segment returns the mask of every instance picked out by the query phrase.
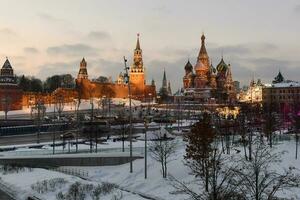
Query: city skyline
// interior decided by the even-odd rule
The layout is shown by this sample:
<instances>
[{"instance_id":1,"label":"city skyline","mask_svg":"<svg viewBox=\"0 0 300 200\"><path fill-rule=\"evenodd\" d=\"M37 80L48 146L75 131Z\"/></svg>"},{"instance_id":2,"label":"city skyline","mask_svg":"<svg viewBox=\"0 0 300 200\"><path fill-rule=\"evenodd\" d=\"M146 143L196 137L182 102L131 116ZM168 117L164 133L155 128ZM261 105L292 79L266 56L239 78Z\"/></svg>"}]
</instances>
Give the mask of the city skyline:
<instances>
[{"instance_id":1,"label":"city skyline","mask_svg":"<svg viewBox=\"0 0 300 200\"><path fill-rule=\"evenodd\" d=\"M153 77L158 88L161 86L162 74L164 67L167 73L167 78L171 80L173 92L182 86L182 76L184 72L184 66L189 58L194 66L200 46L200 38L203 31L207 38L207 50L214 66L218 64L222 56L227 63L231 63L234 80L241 81L242 85L248 84L254 73L255 78L260 78L265 82L270 82L280 69L286 78L297 80L300 74L298 68L300 61L298 57L299 47L299 38L297 37L300 27L297 22L300 16L300 4L295 1L286 1L284 5L279 1L269 1L260 2L260 7L256 7L258 1L248 2L229 1L225 2L191 1L187 4L181 1L155 1L150 3L134 1L126 2L126 7L122 1L113 1L108 4L104 1L90 1L89 4L79 0L75 1L71 4L67 1L59 1L43 2L31 0L20 2L16 1L2 1L3 8L0 30L0 42L2 46L0 53L3 63L6 55L10 60L17 74L33 75L42 79L53 74L70 73L75 77L78 72L79 63L83 56L87 61L89 74L96 76L111 76L115 80L119 72L123 71L122 57L125 55L131 63L137 33L141 33L141 43L147 75L148 84ZM68 8L68 12L63 11Z\"/></svg>"}]
</instances>

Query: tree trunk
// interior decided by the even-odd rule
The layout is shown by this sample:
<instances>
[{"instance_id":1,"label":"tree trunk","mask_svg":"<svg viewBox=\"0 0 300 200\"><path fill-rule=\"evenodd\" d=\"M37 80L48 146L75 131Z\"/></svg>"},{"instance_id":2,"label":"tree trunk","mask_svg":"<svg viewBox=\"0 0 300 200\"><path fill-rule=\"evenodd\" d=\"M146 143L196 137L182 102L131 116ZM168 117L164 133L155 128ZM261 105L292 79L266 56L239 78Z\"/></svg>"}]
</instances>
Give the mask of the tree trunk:
<instances>
[{"instance_id":1,"label":"tree trunk","mask_svg":"<svg viewBox=\"0 0 300 200\"><path fill-rule=\"evenodd\" d=\"M207 193L209 189L209 174L208 165L206 162L205 173L205 189Z\"/></svg>"},{"instance_id":2,"label":"tree trunk","mask_svg":"<svg viewBox=\"0 0 300 200\"><path fill-rule=\"evenodd\" d=\"M164 165L164 161L162 159L161 164L162 170L163 178L165 178L165 174Z\"/></svg>"}]
</instances>

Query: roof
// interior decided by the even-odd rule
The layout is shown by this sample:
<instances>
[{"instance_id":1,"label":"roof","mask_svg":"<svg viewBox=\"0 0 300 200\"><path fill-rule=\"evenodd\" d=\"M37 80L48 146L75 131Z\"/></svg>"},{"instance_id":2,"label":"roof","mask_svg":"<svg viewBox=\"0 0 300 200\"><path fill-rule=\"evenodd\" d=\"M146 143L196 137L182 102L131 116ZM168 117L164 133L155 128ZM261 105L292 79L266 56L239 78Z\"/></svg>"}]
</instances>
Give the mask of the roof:
<instances>
[{"instance_id":1,"label":"roof","mask_svg":"<svg viewBox=\"0 0 300 200\"><path fill-rule=\"evenodd\" d=\"M7 68L12 69L12 67L8 59L6 59L6 61L4 63L2 68Z\"/></svg>"},{"instance_id":2,"label":"roof","mask_svg":"<svg viewBox=\"0 0 300 200\"><path fill-rule=\"evenodd\" d=\"M216 69L211 63L210 68L210 72L214 74L215 72L216 74Z\"/></svg>"},{"instance_id":3,"label":"roof","mask_svg":"<svg viewBox=\"0 0 300 200\"><path fill-rule=\"evenodd\" d=\"M216 68L218 72L225 71L228 69L228 65L224 62L223 57L220 62L217 66Z\"/></svg>"},{"instance_id":4,"label":"roof","mask_svg":"<svg viewBox=\"0 0 300 200\"><path fill-rule=\"evenodd\" d=\"M277 76L276 76L272 82L272 83L277 84L275 83L280 83L284 81L284 77L282 75L280 71L279 72Z\"/></svg>"},{"instance_id":5,"label":"roof","mask_svg":"<svg viewBox=\"0 0 300 200\"><path fill-rule=\"evenodd\" d=\"M204 33L201 38L201 47L199 53L198 58L202 56L200 55L204 55L207 56L207 53L205 45L205 38Z\"/></svg>"},{"instance_id":6,"label":"roof","mask_svg":"<svg viewBox=\"0 0 300 200\"><path fill-rule=\"evenodd\" d=\"M267 84L265 84L266 87L271 88L271 87L274 88L279 88L294 87L300 87L300 82L288 80L284 81L283 81L279 83Z\"/></svg>"},{"instance_id":7,"label":"roof","mask_svg":"<svg viewBox=\"0 0 300 200\"><path fill-rule=\"evenodd\" d=\"M188 61L185 66L185 70L188 71L192 71L193 67L189 60Z\"/></svg>"},{"instance_id":8,"label":"roof","mask_svg":"<svg viewBox=\"0 0 300 200\"><path fill-rule=\"evenodd\" d=\"M87 64L87 63L84 57L83 57L82 61L80 63L81 65L86 66Z\"/></svg>"}]
</instances>

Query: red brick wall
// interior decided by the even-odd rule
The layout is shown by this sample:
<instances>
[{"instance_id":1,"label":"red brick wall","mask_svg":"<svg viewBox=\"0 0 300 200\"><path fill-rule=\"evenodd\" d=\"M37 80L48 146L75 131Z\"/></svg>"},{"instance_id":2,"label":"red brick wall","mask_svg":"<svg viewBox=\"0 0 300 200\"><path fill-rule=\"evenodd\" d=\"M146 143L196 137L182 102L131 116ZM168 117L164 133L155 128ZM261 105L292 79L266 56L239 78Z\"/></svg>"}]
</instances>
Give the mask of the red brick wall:
<instances>
[{"instance_id":1,"label":"red brick wall","mask_svg":"<svg viewBox=\"0 0 300 200\"><path fill-rule=\"evenodd\" d=\"M5 98L9 99L8 104L8 110L18 110L22 109L22 97L23 93L21 89L20 89L16 86L5 85L1 85L0 88L0 109L2 112L5 108L5 103L3 102Z\"/></svg>"}]
</instances>

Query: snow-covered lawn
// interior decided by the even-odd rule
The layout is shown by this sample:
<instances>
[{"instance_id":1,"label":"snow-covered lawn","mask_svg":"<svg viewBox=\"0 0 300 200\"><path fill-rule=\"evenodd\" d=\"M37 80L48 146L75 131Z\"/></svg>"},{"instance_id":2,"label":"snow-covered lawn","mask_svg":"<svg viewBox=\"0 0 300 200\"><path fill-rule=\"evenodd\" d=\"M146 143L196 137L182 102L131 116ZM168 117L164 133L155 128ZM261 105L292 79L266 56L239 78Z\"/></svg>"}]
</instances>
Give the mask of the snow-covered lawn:
<instances>
[{"instance_id":1,"label":"snow-covered lawn","mask_svg":"<svg viewBox=\"0 0 300 200\"><path fill-rule=\"evenodd\" d=\"M148 154L148 178L144 180L144 159L138 159L133 162L133 173L129 173L129 163L117 166L91 167L66 167L69 169L80 170L88 173L87 178L89 183L100 183L105 182L114 183L123 188L163 199L182 200L187 196L175 194L177 195L171 194L174 189L168 180L162 178L160 163L157 162ZM59 177L67 178L68 184L78 181L85 183L86 181L73 176L65 175L60 173L42 169L35 169L31 172L21 172L18 174L1 175L2 180L13 185L21 190L26 191L33 192L30 185L38 181ZM175 138L178 140L178 146L176 151L171 158L172 161L168 164L168 172L179 180L188 182L193 180L194 178L190 173L189 168L184 165L185 144L180 136ZM282 161L277 168L279 171L292 166L296 167L299 171L300 162L300 158L295 159L295 140L279 141L275 146L276 151L286 151L282 158ZM289 191L280 191L279 195L282 197L289 198L300 199L300 188ZM142 197L128 193L123 191L123 200L130 200L143 199ZM144 145L144 141L141 141L133 143L134 147L141 147ZM112 142L107 146L121 147L121 142ZM49 193L46 199L50 200L55 199L54 193ZM241 156L243 156L243 152L240 152ZM276 169L275 165L271 167Z\"/></svg>"},{"instance_id":2,"label":"snow-covered lawn","mask_svg":"<svg viewBox=\"0 0 300 200\"><path fill-rule=\"evenodd\" d=\"M1 174L1 182L5 183L14 188L15 191L18 191L18 196L20 199L24 199L29 196L35 196L45 200L56 200L56 197L59 192L66 193L69 189L71 185L77 182L83 185L93 184L96 188L97 185L102 183L95 181L90 181L84 180L78 177L69 175L63 173L42 169L37 168L35 169L22 171L18 173ZM111 193L100 196L100 200L111 200L115 196L123 196L123 199L141 200L145 199L140 196L116 189L114 189ZM54 180L56 179L63 179L65 182L53 191L48 187L43 188L43 189L47 188L49 190L40 193L32 188L33 185L39 185L38 182L39 182L45 185L46 181ZM93 200L88 194L85 199L88 200Z\"/></svg>"},{"instance_id":3,"label":"snow-covered lawn","mask_svg":"<svg viewBox=\"0 0 300 200\"><path fill-rule=\"evenodd\" d=\"M9 111L8 114L9 115L30 114L31 110L31 107L29 106L23 106L22 110L19 110ZM117 98L112 98L111 103L111 105L122 105L129 106L129 99ZM81 100L81 103L79 107L79 110L82 110L91 109L91 101L89 100ZM68 103L66 103L65 102L63 111L75 111L75 104L72 102ZM46 104L46 112L53 112L54 110L54 104ZM132 99L132 105L133 107L137 106L141 106L143 103L140 101ZM99 99L95 98L93 101L94 104L94 108L98 108L98 105L102 105L98 103L101 102L101 99ZM5 115L4 111L0 111L0 116L4 116Z\"/></svg>"},{"instance_id":4,"label":"snow-covered lawn","mask_svg":"<svg viewBox=\"0 0 300 200\"><path fill-rule=\"evenodd\" d=\"M160 197L164 199L183 200L186 196L176 194L176 195L171 194L174 190L174 189L169 181L162 178L160 164L154 160L148 154L148 179L144 179L144 159L135 160L133 163L134 172L129 174L129 164L119 165L121 166L99 167L75 167L87 171L91 179L97 181L111 182L130 189L136 191ZM183 156L185 153L185 145L181 137L177 137L179 144L175 154L171 158L172 161L168 164L168 172L181 181L190 182L195 178L190 174L189 168L185 166ZM286 151L282 158L282 161L279 165L278 170L283 170L293 166L300 170L300 158L295 161L295 141L284 141L275 145L276 151ZM300 199L300 188L294 190L277 193L282 197L287 197L296 199ZM241 151L241 156L244 156Z\"/></svg>"}]
</instances>

